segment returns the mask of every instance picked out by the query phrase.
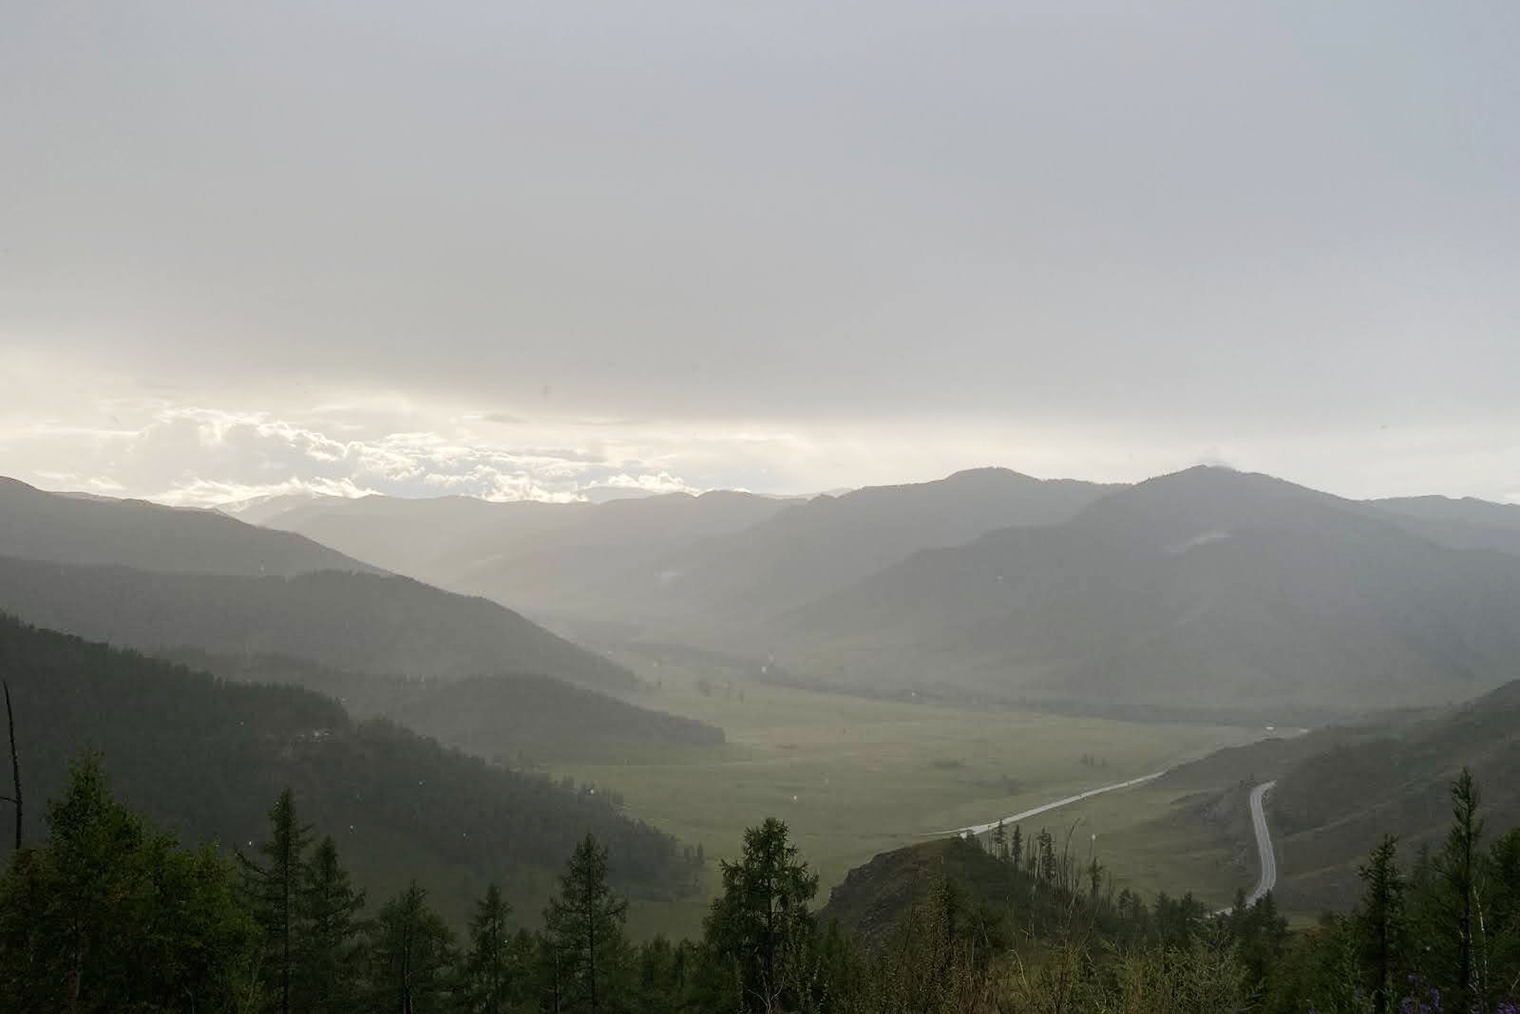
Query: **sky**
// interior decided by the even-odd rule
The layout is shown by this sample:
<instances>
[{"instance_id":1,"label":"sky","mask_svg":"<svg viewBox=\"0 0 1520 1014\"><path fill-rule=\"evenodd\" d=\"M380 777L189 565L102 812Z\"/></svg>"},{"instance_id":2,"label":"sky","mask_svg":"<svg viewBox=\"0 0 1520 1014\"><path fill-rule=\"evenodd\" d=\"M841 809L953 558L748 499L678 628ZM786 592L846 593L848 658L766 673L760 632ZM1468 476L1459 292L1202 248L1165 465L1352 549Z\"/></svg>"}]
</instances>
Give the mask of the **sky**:
<instances>
[{"instance_id":1,"label":"sky","mask_svg":"<svg viewBox=\"0 0 1520 1014\"><path fill-rule=\"evenodd\" d=\"M572 499L597 489L801 491L928 479L989 463L1038 475L1126 481L1206 462L1256 469L1349 496L1437 493L1520 501L1520 4L1499 2L1047 3L541 2L0 3L0 472L43 486L202 504L299 491Z\"/></svg>"}]
</instances>

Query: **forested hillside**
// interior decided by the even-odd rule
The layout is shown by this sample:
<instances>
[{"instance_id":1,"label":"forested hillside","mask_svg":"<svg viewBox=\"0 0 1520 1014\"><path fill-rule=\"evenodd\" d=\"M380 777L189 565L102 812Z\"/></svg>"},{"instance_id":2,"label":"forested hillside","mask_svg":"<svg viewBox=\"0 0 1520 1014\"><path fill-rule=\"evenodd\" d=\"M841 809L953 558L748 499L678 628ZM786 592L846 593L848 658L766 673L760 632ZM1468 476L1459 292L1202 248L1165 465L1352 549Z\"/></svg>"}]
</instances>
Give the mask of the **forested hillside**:
<instances>
[{"instance_id":1,"label":"forested hillside","mask_svg":"<svg viewBox=\"0 0 1520 1014\"><path fill-rule=\"evenodd\" d=\"M167 663L0 617L0 668L11 688L27 797L36 804L28 813L28 837L41 836L42 801L61 792L69 762L87 750L98 751L124 801L185 838L234 844L257 838L267 803L288 785L301 797L306 815L335 837L376 892L394 892L419 870L446 871L452 886L500 878L516 891L534 888L588 832L613 846L612 879L642 897L670 897L690 887L692 870L674 839L620 814L615 796L578 789L473 759L387 721L353 722L333 699L300 688L229 683Z\"/></svg>"},{"instance_id":2,"label":"forested hillside","mask_svg":"<svg viewBox=\"0 0 1520 1014\"><path fill-rule=\"evenodd\" d=\"M236 681L300 685L340 701L355 718L383 717L466 752L510 764L624 759L644 752L723 743L724 731L713 725L652 710L597 692L540 675L509 673L444 681L344 672L281 655L223 656L197 651L173 652L174 661Z\"/></svg>"},{"instance_id":3,"label":"forested hillside","mask_svg":"<svg viewBox=\"0 0 1520 1014\"><path fill-rule=\"evenodd\" d=\"M322 571L285 578L156 573L121 567L85 567L0 558L0 609L39 625L147 652L188 647L224 655L280 653L340 670L430 678L454 678L501 673L544 674L600 689L632 689L638 682L630 672L594 653L567 642L491 601L448 593L400 576Z\"/></svg>"}]
</instances>

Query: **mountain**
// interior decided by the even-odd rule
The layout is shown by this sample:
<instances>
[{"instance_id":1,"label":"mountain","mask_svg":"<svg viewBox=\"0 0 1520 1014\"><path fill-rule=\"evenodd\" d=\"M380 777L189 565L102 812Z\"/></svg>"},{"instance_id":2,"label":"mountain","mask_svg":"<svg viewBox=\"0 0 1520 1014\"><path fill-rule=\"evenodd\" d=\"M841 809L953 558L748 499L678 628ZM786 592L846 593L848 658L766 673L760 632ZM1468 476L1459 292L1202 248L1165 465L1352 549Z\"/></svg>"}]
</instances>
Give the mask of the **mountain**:
<instances>
[{"instance_id":1,"label":"mountain","mask_svg":"<svg viewBox=\"0 0 1520 1014\"><path fill-rule=\"evenodd\" d=\"M300 533L386 567L453 590L485 596L538 617L626 619L619 603L607 603L609 583L690 542L746 529L788 507L789 501L721 490L696 496L682 493L593 503L490 502L468 497L405 499L375 496L354 499L316 498L302 500L264 519L267 527Z\"/></svg>"},{"instance_id":2,"label":"mountain","mask_svg":"<svg viewBox=\"0 0 1520 1014\"><path fill-rule=\"evenodd\" d=\"M1201 467L1144 482L1101 498L1061 525L999 530L964 546L919 552L896 566L768 625L750 648L769 652L794 677L851 686L993 697L1124 714L1202 714L1301 723L1373 708L1438 703L1470 697L1512 677L1520 663L1520 626L1512 621L1520 593L1520 560L1504 554L1450 549L1410 533L1359 504L1265 476Z\"/></svg>"},{"instance_id":3,"label":"mountain","mask_svg":"<svg viewBox=\"0 0 1520 1014\"><path fill-rule=\"evenodd\" d=\"M321 570L379 573L377 568L298 535L255 527L211 510L177 509L141 501L43 492L17 480L0 477L0 555L75 564L118 565L168 572L288 576Z\"/></svg>"},{"instance_id":4,"label":"mountain","mask_svg":"<svg viewBox=\"0 0 1520 1014\"><path fill-rule=\"evenodd\" d=\"M663 556L638 572L625 573L615 593L635 608L690 629L699 624L719 624L719 628L753 624L851 585L921 549L961 545L993 530L1015 525L1047 525L1062 522L1115 487L1068 480L1039 480L999 467L958 472L944 479L925 483L861 488L837 497L824 495L793 504L751 528L698 541Z\"/></svg>"},{"instance_id":5,"label":"mountain","mask_svg":"<svg viewBox=\"0 0 1520 1014\"><path fill-rule=\"evenodd\" d=\"M567 642L494 602L448 593L402 576L322 570L283 578L152 572L116 566L77 566L0 557L0 608L32 623L147 652L190 647L221 655L287 655L342 671L430 678L457 678L508 673L548 675L598 689L631 690L639 685L632 673L598 655Z\"/></svg>"},{"instance_id":6,"label":"mountain","mask_svg":"<svg viewBox=\"0 0 1520 1014\"><path fill-rule=\"evenodd\" d=\"M730 492L679 494L597 504L489 503L456 497L427 500L305 498L264 519L272 527L295 531L395 570L462 592L484 595L542 619L554 619L584 630L588 621L622 625L626 629L721 645L733 628L749 625L849 585L923 548L958 545L1000 527L1058 523L1115 487L1066 480L1040 481L1003 468L965 471L934 482L878 487L790 500Z\"/></svg>"},{"instance_id":7,"label":"mountain","mask_svg":"<svg viewBox=\"0 0 1520 1014\"><path fill-rule=\"evenodd\" d=\"M489 878L499 880L523 905L536 901L578 841L589 832L608 846L613 877L636 896L666 898L685 892L694 872L670 837L619 813L617 798L486 764L384 721L352 722L337 702L304 689L227 683L166 662L0 618L0 669L10 684L27 802L27 836L40 838L45 800L60 792L69 762L87 749L98 751L122 801L192 841L209 839L242 845L267 835L265 811L283 787L293 788L303 818L337 839L340 851L374 898L391 896L413 876L426 879L436 898L457 917Z\"/></svg>"},{"instance_id":8,"label":"mountain","mask_svg":"<svg viewBox=\"0 0 1520 1014\"><path fill-rule=\"evenodd\" d=\"M258 507L251 516L267 528L297 533L355 556L374 561L392 571L444 586L459 568L440 565L440 559L471 545L494 546L495 541L534 537L546 529L570 521L570 515L586 509L586 505L563 505L532 502L493 503L475 497L451 496L412 499L373 495L356 498L319 496L289 497Z\"/></svg>"},{"instance_id":9,"label":"mountain","mask_svg":"<svg viewBox=\"0 0 1520 1014\"><path fill-rule=\"evenodd\" d=\"M1369 501L1369 507L1384 517L1414 534L1453 548L1494 550L1520 555L1520 505L1495 503L1472 498L1455 499L1438 496L1420 496Z\"/></svg>"},{"instance_id":10,"label":"mountain","mask_svg":"<svg viewBox=\"0 0 1520 1014\"><path fill-rule=\"evenodd\" d=\"M620 760L653 752L666 759L672 749L718 745L726 739L722 729L699 721L663 713L546 676L511 673L451 680L432 680L339 671L283 655L224 655L181 649L167 656L193 669L240 682L287 684L307 688L338 700L357 719L384 717L440 742L490 760L507 764Z\"/></svg>"}]
</instances>

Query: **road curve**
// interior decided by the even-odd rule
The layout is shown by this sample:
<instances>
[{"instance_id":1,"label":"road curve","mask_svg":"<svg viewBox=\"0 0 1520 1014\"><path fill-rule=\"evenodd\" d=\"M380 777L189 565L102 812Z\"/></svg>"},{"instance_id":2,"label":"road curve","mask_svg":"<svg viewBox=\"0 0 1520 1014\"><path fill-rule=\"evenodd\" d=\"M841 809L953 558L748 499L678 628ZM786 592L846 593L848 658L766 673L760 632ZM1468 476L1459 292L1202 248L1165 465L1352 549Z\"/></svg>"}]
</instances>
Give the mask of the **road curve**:
<instances>
[{"instance_id":1,"label":"road curve","mask_svg":"<svg viewBox=\"0 0 1520 1014\"><path fill-rule=\"evenodd\" d=\"M1247 903L1252 904L1275 888L1277 877L1275 854L1267 825L1263 804L1265 794L1275 786L1275 780L1255 786L1250 795L1250 806L1259 856L1261 874L1258 885L1248 898Z\"/></svg>"},{"instance_id":2,"label":"road curve","mask_svg":"<svg viewBox=\"0 0 1520 1014\"><path fill-rule=\"evenodd\" d=\"M1010 825L1052 810L1060 808L1105 793L1135 786L1158 778L1167 773L1166 769L1136 778L1090 790L1017 813L991 822L963 827L946 831L934 832L932 836L959 835L979 835L992 830L1000 823Z\"/></svg>"}]
</instances>

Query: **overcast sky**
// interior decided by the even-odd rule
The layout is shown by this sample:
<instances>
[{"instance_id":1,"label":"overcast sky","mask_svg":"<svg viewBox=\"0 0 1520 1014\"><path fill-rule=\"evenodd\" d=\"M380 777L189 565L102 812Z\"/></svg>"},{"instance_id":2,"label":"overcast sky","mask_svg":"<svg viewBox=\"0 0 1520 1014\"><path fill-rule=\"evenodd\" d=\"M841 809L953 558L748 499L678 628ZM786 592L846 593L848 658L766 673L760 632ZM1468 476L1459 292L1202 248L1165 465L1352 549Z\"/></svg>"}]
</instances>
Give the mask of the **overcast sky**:
<instances>
[{"instance_id":1,"label":"overcast sky","mask_svg":"<svg viewBox=\"0 0 1520 1014\"><path fill-rule=\"evenodd\" d=\"M38 484L201 503L293 489L566 497L592 485L797 491L935 477L967 465L1000 464L1040 475L1124 480L1216 460L1356 496L1426 492L1520 499L1520 3L1049 3L552 2L90 3L0 0L0 471Z\"/></svg>"}]
</instances>

